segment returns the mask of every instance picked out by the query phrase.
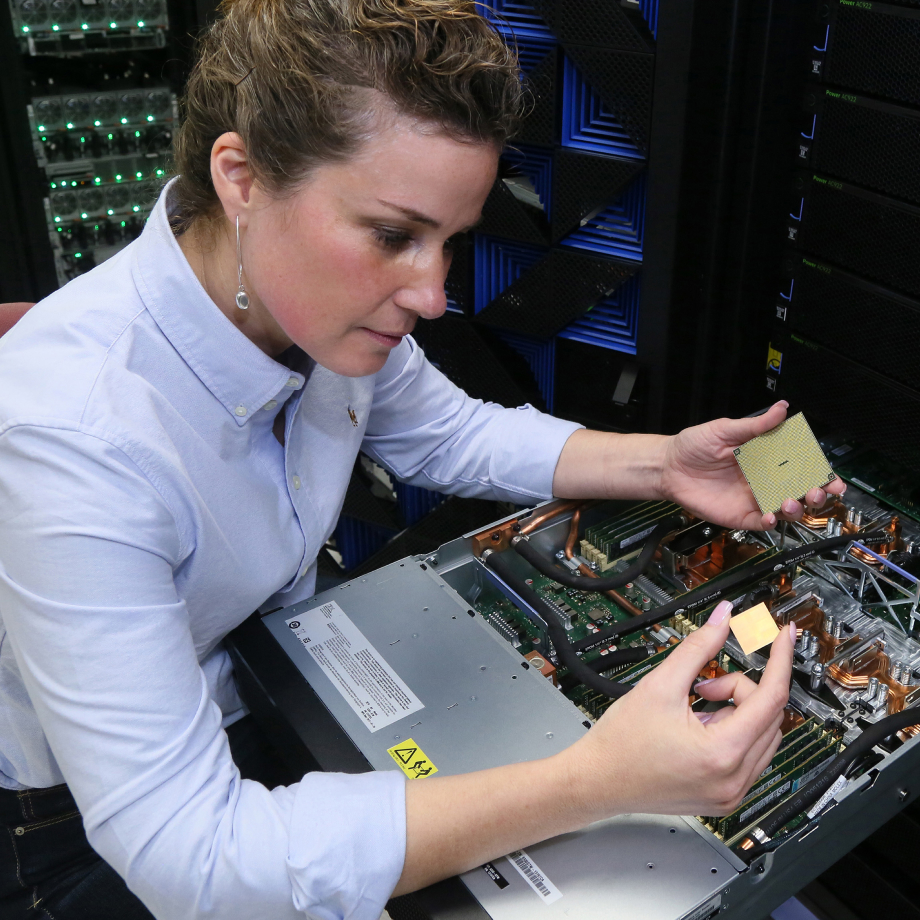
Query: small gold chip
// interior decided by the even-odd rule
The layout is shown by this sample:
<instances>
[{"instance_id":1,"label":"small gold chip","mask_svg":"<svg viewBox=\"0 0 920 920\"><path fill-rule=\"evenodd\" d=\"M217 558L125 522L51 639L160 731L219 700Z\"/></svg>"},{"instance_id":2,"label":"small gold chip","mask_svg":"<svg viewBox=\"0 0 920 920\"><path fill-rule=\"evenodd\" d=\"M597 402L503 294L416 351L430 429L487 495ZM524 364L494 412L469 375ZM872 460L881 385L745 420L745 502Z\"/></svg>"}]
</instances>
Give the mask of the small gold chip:
<instances>
[{"instance_id":1,"label":"small gold chip","mask_svg":"<svg viewBox=\"0 0 920 920\"><path fill-rule=\"evenodd\" d=\"M780 632L772 616L764 603L760 603L730 619L730 628L746 656L772 643Z\"/></svg>"},{"instance_id":2,"label":"small gold chip","mask_svg":"<svg viewBox=\"0 0 920 920\"><path fill-rule=\"evenodd\" d=\"M749 441L734 450L735 457L763 514L779 512L783 501L788 498L801 499L811 489L824 486L837 479L802 413L798 413L771 430Z\"/></svg>"}]
</instances>

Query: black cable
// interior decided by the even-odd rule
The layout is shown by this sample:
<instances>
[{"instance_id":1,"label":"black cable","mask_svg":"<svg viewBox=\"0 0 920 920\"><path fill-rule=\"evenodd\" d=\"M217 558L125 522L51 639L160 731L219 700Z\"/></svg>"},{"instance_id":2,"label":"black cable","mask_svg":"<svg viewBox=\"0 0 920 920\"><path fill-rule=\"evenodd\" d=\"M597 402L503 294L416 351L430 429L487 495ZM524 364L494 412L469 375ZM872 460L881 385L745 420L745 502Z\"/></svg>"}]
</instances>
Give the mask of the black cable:
<instances>
[{"instance_id":1,"label":"black cable","mask_svg":"<svg viewBox=\"0 0 920 920\"><path fill-rule=\"evenodd\" d=\"M913 708L887 716L867 728L836 757L821 774L804 786L782 806L770 814L756 828L766 837L770 837L796 817L805 812L819 800L837 779L844 775L849 768L885 739L906 727L920 724L920 709ZM748 851L742 855L747 855L753 851Z\"/></svg>"},{"instance_id":2,"label":"black cable","mask_svg":"<svg viewBox=\"0 0 920 920\"><path fill-rule=\"evenodd\" d=\"M556 565L555 559L542 553L524 536L512 538L511 544L515 551L530 563L538 572L566 586L588 592L597 592L616 589L629 583L647 570L662 539L672 530L679 526L681 519L679 515L670 515L657 524L646 540L636 560L625 570L612 577L604 578L587 576L571 572L567 569Z\"/></svg>"},{"instance_id":3,"label":"black cable","mask_svg":"<svg viewBox=\"0 0 920 920\"><path fill-rule=\"evenodd\" d=\"M884 531L879 533L854 535L841 535L786 550L770 557L761 562L719 578L715 584L708 583L697 589L639 616L617 623L572 644L576 651L587 651L613 639L647 628L671 617L677 612L691 613L711 604L744 583L754 581L823 553L843 548L854 540L870 545L890 541L890 534Z\"/></svg>"},{"instance_id":4,"label":"black cable","mask_svg":"<svg viewBox=\"0 0 920 920\"><path fill-rule=\"evenodd\" d=\"M502 553L486 550L482 557L486 565L496 573L507 586L542 617L546 624L549 637L553 643L559 662L574 676L587 687L614 699L622 697L632 688L602 677L577 655L558 616L555 606L541 597L512 568L510 558Z\"/></svg>"}]
</instances>

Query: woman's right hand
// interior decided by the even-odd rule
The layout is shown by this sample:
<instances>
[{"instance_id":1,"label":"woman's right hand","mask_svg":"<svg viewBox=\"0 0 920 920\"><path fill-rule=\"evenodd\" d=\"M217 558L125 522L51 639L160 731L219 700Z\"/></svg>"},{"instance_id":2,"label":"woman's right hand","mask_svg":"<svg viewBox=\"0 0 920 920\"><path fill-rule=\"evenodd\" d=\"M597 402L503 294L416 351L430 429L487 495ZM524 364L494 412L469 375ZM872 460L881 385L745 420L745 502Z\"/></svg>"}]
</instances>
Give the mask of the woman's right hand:
<instances>
[{"instance_id":1,"label":"woman's right hand","mask_svg":"<svg viewBox=\"0 0 920 920\"><path fill-rule=\"evenodd\" d=\"M695 679L722 647L728 637L731 603L721 602L703 627L687 636L667 659L606 711L589 733L559 756L570 760L573 789L580 789L586 819L593 821L614 813L649 813L695 815L723 815L732 812L769 763L781 742L780 728L788 696L795 638L794 627L786 627L774 641L769 662L758 685L739 673L725 676L697 687L696 692L711 700L733 700L735 706L720 710L705 723L691 710L688 697Z\"/></svg>"}]
</instances>

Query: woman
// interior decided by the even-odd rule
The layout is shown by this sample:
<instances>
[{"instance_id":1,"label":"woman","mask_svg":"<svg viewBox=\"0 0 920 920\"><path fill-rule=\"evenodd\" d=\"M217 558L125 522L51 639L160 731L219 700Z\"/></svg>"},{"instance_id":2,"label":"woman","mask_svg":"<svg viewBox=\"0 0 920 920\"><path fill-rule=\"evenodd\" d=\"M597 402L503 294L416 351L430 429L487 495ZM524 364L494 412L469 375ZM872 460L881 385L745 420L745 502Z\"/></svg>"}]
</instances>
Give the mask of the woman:
<instances>
[{"instance_id":1,"label":"woman","mask_svg":"<svg viewBox=\"0 0 920 920\"><path fill-rule=\"evenodd\" d=\"M727 526L767 527L735 465L731 448L783 420L784 403L757 419L715 422L668 437L592 433L526 408L508 410L470 400L433 369L409 336L416 319L440 316L452 237L475 225L520 106L520 84L512 56L467 0L226 0L190 82L177 162L179 176L166 188L139 241L35 307L0 343L0 818L0 895L8 916L157 918L345 916L376 920L387 899L546 837L622 811L723 814L734 806L776 750L791 665L791 636L783 632L759 687L734 674L707 686L706 696L736 702L704 726L687 708L689 685L728 636L726 605L572 748L544 761L407 784L397 772L352 776L317 774L275 789L241 778L226 741L243 714L221 639L256 607L294 603L312 594L316 555L335 525L356 453L361 448L407 482L464 495L494 496L527 504L550 496L668 498ZM798 518L803 507L790 499L783 515Z\"/></svg>"}]
</instances>

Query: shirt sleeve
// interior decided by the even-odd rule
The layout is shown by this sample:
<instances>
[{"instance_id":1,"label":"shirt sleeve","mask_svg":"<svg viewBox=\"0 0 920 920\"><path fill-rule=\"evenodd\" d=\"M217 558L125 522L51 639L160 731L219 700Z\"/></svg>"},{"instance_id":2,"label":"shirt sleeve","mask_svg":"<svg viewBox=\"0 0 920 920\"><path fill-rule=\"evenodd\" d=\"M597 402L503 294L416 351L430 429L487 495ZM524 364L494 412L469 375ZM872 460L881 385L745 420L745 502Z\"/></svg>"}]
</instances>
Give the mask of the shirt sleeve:
<instances>
[{"instance_id":1,"label":"shirt sleeve","mask_svg":"<svg viewBox=\"0 0 920 920\"><path fill-rule=\"evenodd\" d=\"M405 482L429 489L472 497L482 497L524 503L552 498L552 479L561 450L571 434L583 426L549 416L528 405L510 409L469 397L428 362L418 344L408 335L392 354L377 378L374 399L362 449Z\"/></svg>"},{"instance_id":2,"label":"shirt sleeve","mask_svg":"<svg viewBox=\"0 0 920 920\"><path fill-rule=\"evenodd\" d=\"M80 808L90 844L121 876L158 919L193 920L204 917L263 918L378 919L402 871L405 848L404 778L395 771L362 775L309 774L296 784L271 790L241 778L233 762L217 705L209 698L186 606L175 588L174 571L193 548L184 546L176 516L137 460L100 437L85 432L20 425L0 435L0 613L24 683L53 754Z\"/></svg>"}]
</instances>

